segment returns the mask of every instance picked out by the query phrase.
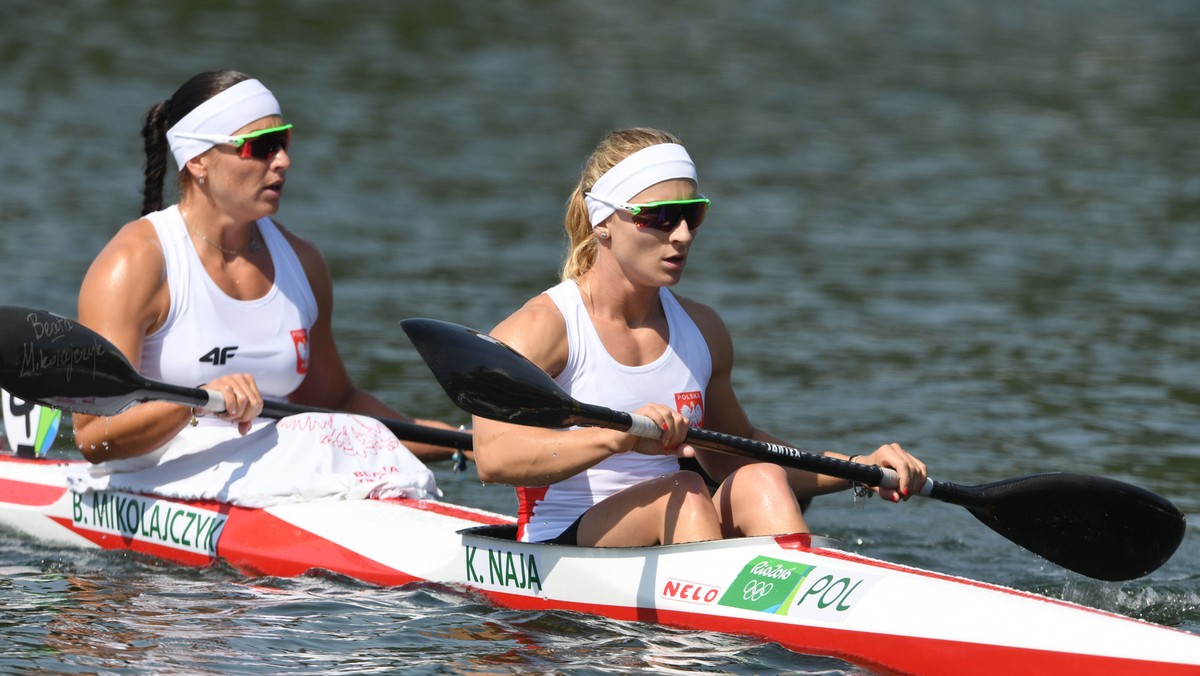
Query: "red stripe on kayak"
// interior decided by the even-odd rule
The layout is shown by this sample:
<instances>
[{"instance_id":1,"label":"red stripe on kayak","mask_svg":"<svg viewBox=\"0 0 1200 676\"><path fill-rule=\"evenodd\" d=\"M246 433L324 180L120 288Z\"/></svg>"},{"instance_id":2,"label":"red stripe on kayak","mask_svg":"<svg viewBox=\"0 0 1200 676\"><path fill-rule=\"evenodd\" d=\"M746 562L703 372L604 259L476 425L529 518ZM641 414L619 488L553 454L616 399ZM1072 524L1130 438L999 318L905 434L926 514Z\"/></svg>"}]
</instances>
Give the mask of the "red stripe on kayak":
<instances>
[{"instance_id":1,"label":"red stripe on kayak","mask_svg":"<svg viewBox=\"0 0 1200 676\"><path fill-rule=\"evenodd\" d=\"M678 611L572 602L476 589L497 605L520 610L553 611L574 611L624 621L641 622L689 629L755 637L775 642L798 653L836 658L884 673L915 673L930 676L950 676L995 674L1009 676L1020 673L1085 674L1092 676L1125 676L1136 673L1152 673L1158 676L1197 676L1197 667L1193 665L1050 651L1037 649L979 644L948 640L862 632L807 626L802 627L743 618L723 617Z\"/></svg>"},{"instance_id":2,"label":"red stripe on kayak","mask_svg":"<svg viewBox=\"0 0 1200 676\"><path fill-rule=\"evenodd\" d=\"M390 502L400 504L406 507L475 522L479 525L509 525L516 521L510 517L487 513L483 513L454 505L435 501L419 500L407 498L383 499L381 502Z\"/></svg>"},{"instance_id":3,"label":"red stripe on kayak","mask_svg":"<svg viewBox=\"0 0 1200 676\"><path fill-rule=\"evenodd\" d=\"M800 551L805 551L813 549L812 544L812 535L808 533L796 533L792 534L781 535L774 538L778 546L784 549L790 549Z\"/></svg>"},{"instance_id":4,"label":"red stripe on kayak","mask_svg":"<svg viewBox=\"0 0 1200 676\"><path fill-rule=\"evenodd\" d=\"M228 508L228 519L218 542L218 555L239 570L248 574L287 577L302 575L314 569L326 570L378 585L399 585L420 580L412 575L395 569L278 518L263 510L233 507Z\"/></svg>"},{"instance_id":5,"label":"red stripe on kayak","mask_svg":"<svg viewBox=\"0 0 1200 676\"><path fill-rule=\"evenodd\" d=\"M67 490L65 486L51 486L43 484L33 483L0 478L0 495L4 495L4 502L25 506L48 506L57 501Z\"/></svg>"},{"instance_id":6,"label":"red stripe on kayak","mask_svg":"<svg viewBox=\"0 0 1200 676\"><path fill-rule=\"evenodd\" d=\"M211 509L225 515L227 520L219 536L216 557L127 536L96 531L75 525L70 519L51 517L54 521L105 549L128 550L191 566L206 567L222 560L241 572L253 576L295 577L316 570L326 570L369 583L386 586L401 585L420 579L385 565L276 517L264 510L241 508L225 504L200 501L177 501L182 504Z\"/></svg>"}]
</instances>

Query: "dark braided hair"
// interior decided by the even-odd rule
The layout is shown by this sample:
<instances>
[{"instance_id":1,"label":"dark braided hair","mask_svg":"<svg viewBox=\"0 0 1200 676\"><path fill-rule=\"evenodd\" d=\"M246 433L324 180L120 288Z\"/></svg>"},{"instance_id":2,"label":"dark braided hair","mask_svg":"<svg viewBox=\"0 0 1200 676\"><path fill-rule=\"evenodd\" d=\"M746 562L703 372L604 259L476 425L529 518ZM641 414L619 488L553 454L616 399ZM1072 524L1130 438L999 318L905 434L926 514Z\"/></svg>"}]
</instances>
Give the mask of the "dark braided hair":
<instances>
[{"instance_id":1,"label":"dark braided hair","mask_svg":"<svg viewBox=\"0 0 1200 676\"><path fill-rule=\"evenodd\" d=\"M219 70L199 73L187 81L166 101L155 103L146 114L142 133L145 157L142 216L162 209L164 181L170 154L166 136L168 130L194 109L217 94L238 83L250 79L249 75L234 70ZM181 194L187 174L181 166L178 181Z\"/></svg>"}]
</instances>

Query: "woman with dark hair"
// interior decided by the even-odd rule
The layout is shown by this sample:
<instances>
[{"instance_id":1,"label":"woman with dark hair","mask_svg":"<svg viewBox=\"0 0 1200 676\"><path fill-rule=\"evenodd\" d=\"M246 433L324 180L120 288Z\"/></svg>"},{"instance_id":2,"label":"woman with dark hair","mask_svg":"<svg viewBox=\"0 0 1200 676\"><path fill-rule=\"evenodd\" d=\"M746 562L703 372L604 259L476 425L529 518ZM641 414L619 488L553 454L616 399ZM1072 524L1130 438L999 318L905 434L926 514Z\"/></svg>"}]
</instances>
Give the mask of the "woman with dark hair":
<instances>
[{"instance_id":1,"label":"woman with dark hair","mask_svg":"<svg viewBox=\"0 0 1200 676\"><path fill-rule=\"evenodd\" d=\"M336 346L331 326L333 291L327 264L316 245L291 233L271 218L279 209L291 161L289 153L292 125L285 123L278 101L259 81L239 72L226 70L198 73L168 99L149 108L142 133L146 160L142 217L125 225L102 250L89 269L79 294L79 320L114 343L144 375L168 382L218 391L226 401L226 412L206 417L202 410L165 402L147 402L113 417L74 416L76 445L92 463L136 459L135 468L161 461L164 448L185 446L187 454L236 439L271 423L259 418L265 397L368 416L408 419L352 383ZM345 439L358 436L370 419L281 425L269 432L332 424L322 432L326 438ZM178 167L178 204L163 207L163 189L169 154ZM413 444L407 447L421 459L449 458L452 449ZM400 446L394 437L372 428L372 443ZM424 424L448 428L444 423L420 421Z\"/></svg>"},{"instance_id":2,"label":"woman with dark hair","mask_svg":"<svg viewBox=\"0 0 1200 676\"><path fill-rule=\"evenodd\" d=\"M645 439L619 431L590 427L551 431L474 418L476 461L481 480L518 486L520 539L597 546L637 546L809 531L800 504L805 498L851 487L843 480L709 451L683 443L689 425L781 444L778 439L752 425L732 387L733 346L728 330L715 310L670 291L681 279L710 201L699 193L696 167L677 137L657 129L635 128L609 133L589 157L567 207L565 226L570 242L561 283L530 300L495 328L491 334L539 365L576 399L648 416L663 428L661 440ZM897 502L920 489L925 480L925 465L895 444L885 444L872 452L850 457L853 461L890 467L899 474L900 490L876 489L886 499ZM711 495L701 474L680 468L677 456L696 458L706 473L721 483Z\"/></svg>"}]
</instances>

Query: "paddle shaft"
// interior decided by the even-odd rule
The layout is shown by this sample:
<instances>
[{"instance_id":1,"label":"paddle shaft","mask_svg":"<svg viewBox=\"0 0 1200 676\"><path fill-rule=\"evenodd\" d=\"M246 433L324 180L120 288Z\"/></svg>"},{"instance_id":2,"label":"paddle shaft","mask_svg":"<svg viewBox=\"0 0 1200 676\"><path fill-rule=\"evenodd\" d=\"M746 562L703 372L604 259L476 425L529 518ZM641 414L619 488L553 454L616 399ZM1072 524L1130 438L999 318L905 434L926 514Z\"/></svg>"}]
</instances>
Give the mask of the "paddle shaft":
<instances>
[{"instance_id":1,"label":"paddle shaft","mask_svg":"<svg viewBox=\"0 0 1200 676\"><path fill-rule=\"evenodd\" d=\"M223 395L218 391L179 386L139 377L137 401L164 401L196 407L214 413L223 413L226 409ZM431 427L393 419L369 416L380 422L402 440L466 450L472 450L472 436L465 432ZM268 399L264 401L261 418L279 419L294 415L309 413L337 413L332 409L297 404ZM62 408L69 410L73 408L69 403L59 402Z\"/></svg>"},{"instance_id":2,"label":"paddle shaft","mask_svg":"<svg viewBox=\"0 0 1200 676\"><path fill-rule=\"evenodd\" d=\"M836 477L857 483L892 489L899 489L899 475L890 468L861 464L820 454L809 453L788 446L741 437L707 429L691 427L687 432L686 439L697 445L713 450ZM663 431L648 417L586 404L579 404L579 413L576 417L580 423L620 429L636 436L651 439L660 439ZM938 483L928 478L919 495L930 496Z\"/></svg>"},{"instance_id":3,"label":"paddle shaft","mask_svg":"<svg viewBox=\"0 0 1200 676\"><path fill-rule=\"evenodd\" d=\"M432 427L393 419L368 416L380 422L402 440L466 450L473 449L472 435L466 432ZM298 414L313 413L334 413L339 412L332 409L302 405L272 400L265 400L261 417L275 419L279 419ZM196 406L211 412L221 413L225 410L223 395L219 392L197 388L198 392L208 394L207 401Z\"/></svg>"},{"instance_id":4,"label":"paddle shaft","mask_svg":"<svg viewBox=\"0 0 1200 676\"><path fill-rule=\"evenodd\" d=\"M142 376L112 343L97 333L73 320L46 311L12 306L0 306L0 386L24 400L63 410L92 415L113 416L136 404L151 401L165 401L216 412L225 411L225 403L219 392L158 381ZM405 421L374 417L400 439L459 449L472 449L472 436L464 432L425 426ZM276 419L303 413L335 413L331 409L267 400L261 417Z\"/></svg>"}]
</instances>

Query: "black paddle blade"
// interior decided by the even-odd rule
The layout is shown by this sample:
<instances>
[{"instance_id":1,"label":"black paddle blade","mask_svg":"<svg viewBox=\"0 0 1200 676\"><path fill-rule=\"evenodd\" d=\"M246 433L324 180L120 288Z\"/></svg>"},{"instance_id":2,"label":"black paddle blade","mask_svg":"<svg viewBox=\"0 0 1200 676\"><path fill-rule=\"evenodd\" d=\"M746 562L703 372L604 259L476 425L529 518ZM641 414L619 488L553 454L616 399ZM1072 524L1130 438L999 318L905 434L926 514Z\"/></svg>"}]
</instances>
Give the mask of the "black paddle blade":
<instances>
[{"instance_id":1,"label":"black paddle blade","mask_svg":"<svg viewBox=\"0 0 1200 676\"><path fill-rule=\"evenodd\" d=\"M562 428L571 425L579 405L558 386L548 374L503 343L477 331L455 324L434 319L414 318L401 320L402 327L451 400L465 411L485 418L522 425L551 428Z\"/></svg>"},{"instance_id":2,"label":"black paddle blade","mask_svg":"<svg viewBox=\"0 0 1200 676\"><path fill-rule=\"evenodd\" d=\"M3 305L0 309L0 386L17 398L60 409L96 415L114 415L138 402L141 377L117 348L104 338L70 319L46 311Z\"/></svg>"},{"instance_id":3,"label":"black paddle blade","mask_svg":"<svg viewBox=\"0 0 1200 676\"><path fill-rule=\"evenodd\" d=\"M955 496L940 495L936 487L932 496L964 506L982 522L1005 537L1055 564L1096 579L1111 581L1129 580L1144 576L1157 569L1173 555L1183 538L1186 522L1184 513L1168 500L1146 489L1103 477L1066 473L1055 473L1030 476L973 487L957 487Z\"/></svg>"}]
</instances>

